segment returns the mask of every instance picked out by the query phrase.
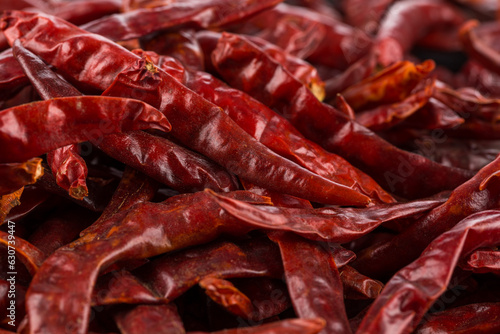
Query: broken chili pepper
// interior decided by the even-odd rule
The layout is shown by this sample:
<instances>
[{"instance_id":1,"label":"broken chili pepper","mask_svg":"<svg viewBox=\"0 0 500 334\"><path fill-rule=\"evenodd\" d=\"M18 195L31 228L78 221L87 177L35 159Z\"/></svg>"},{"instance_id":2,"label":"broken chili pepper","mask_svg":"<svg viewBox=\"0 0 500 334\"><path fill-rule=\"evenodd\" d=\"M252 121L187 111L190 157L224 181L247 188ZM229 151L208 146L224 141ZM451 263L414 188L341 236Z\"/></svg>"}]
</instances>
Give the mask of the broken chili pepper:
<instances>
[{"instance_id":1,"label":"broken chili pepper","mask_svg":"<svg viewBox=\"0 0 500 334\"><path fill-rule=\"evenodd\" d=\"M0 195L5 195L16 191L26 185L35 183L43 174L42 159L40 158L32 158L26 162L16 163L0 163L0 178L2 181L0 188Z\"/></svg>"}]
</instances>

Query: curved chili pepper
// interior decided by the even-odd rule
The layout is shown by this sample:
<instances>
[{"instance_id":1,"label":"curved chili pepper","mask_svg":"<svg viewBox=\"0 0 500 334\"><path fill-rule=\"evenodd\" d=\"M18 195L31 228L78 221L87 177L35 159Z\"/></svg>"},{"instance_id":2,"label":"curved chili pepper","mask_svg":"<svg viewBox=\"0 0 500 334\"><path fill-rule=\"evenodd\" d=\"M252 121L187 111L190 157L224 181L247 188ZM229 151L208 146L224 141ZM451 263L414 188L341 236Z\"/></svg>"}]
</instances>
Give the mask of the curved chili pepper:
<instances>
[{"instance_id":1,"label":"curved chili pepper","mask_svg":"<svg viewBox=\"0 0 500 334\"><path fill-rule=\"evenodd\" d=\"M35 183L39 178L43 176L44 172L42 165L42 158L32 158L26 162L16 163L0 163L0 178L2 181L0 187L0 195L6 195L14 192L26 185Z\"/></svg>"},{"instance_id":2,"label":"curved chili pepper","mask_svg":"<svg viewBox=\"0 0 500 334\"><path fill-rule=\"evenodd\" d=\"M497 246L500 235L500 211L490 210L471 215L432 241L420 256L413 262L397 272L386 285L380 296L376 299L369 309L356 333L407 333L413 331L426 312L442 293L446 291L449 282L454 269L460 257L468 254L479 247Z\"/></svg>"},{"instance_id":3,"label":"curved chili pepper","mask_svg":"<svg viewBox=\"0 0 500 334\"><path fill-rule=\"evenodd\" d=\"M118 14L108 16L86 24L81 26L84 30L95 33L116 41L121 40L126 40L144 36L157 31L178 26L189 26L197 28L215 28L237 22L249 16L257 13L277 4L283 0L274 0L246 1L244 6L235 6L231 1L225 0L213 0L207 1L196 2L192 4L188 3L174 3L167 1L164 6L144 9L139 9L129 12Z\"/></svg>"},{"instance_id":4,"label":"curved chili pepper","mask_svg":"<svg viewBox=\"0 0 500 334\"><path fill-rule=\"evenodd\" d=\"M263 238L258 238L239 243L219 242L201 246L170 255L163 256L136 270L138 277L147 282L165 299L170 301L176 298L198 283L200 279L207 276L221 278L254 277L268 277L281 278L283 271L278 248L271 242ZM234 266L227 265L234 262Z\"/></svg>"},{"instance_id":5,"label":"curved chili pepper","mask_svg":"<svg viewBox=\"0 0 500 334\"><path fill-rule=\"evenodd\" d=\"M363 250L352 265L362 273L371 277L382 277L393 273L419 256L422 250L428 245L430 241L454 226L461 220L474 213L498 207L498 195L500 191L500 184L498 179L500 162L500 155L495 160L480 170L473 178L454 190L447 201L434 209L414 223L410 227L387 242ZM390 256L390 254L398 254L397 258ZM413 247L407 247L409 243Z\"/></svg>"},{"instance_id":6,"label":"curved chili pepper","mask_svg":"<svg viewBox=\"0 0 500 334\"><path fill-rule=\"evenodd\" d=\"M338 270L329 251L327 251L319 244L290 233L271 233L268 237L279 245L284 268L286 281L293 306L296 313L300 318L322 318L327 322L321 333L351 333L343 300L342 284ZM302 268L308 268L307 272Z\"/></svg>"},{"instance_id":7,"label":"curved chili pepper","mask_svg":"<svg viewBox=\"0 0 500 334\"><path fill-rule=\"evenodd\" d=\"M218 192L238 190L237 179L223 168L202 156L196 153L177 145L166 139L154 136L143 132L135 132L110 134L104 137L96 146L112 157L142 172L160 182L180 192L194 192L208 188Z\"/></svg>"},{"instance_id":8,"label":"curved chili pepper","mask_svg":"<svg viewBox=\"0 0 500 334\"><path fill-rule=\"evenodd\" d=\"M445 167L420 156L399 149L389 144L367 129L354 122L332 107L318 101L311 92L280 65L272 60L254 45L236 35L224 33L213 55L213 60L222 76L234 87L240 88L286 117L291 123L309 139L321 144L325 148L342 156L362 170L369 171L373 178L388 189L402 196L410 198L422 197L455 187L471 177L471 172Z\"/></svg>"},{"instance_id":9,"label":"curved chili pepper","mask_svg":"<svg viewBox=\"0 0 500 334\"><path fill-rule=\"evenodd\" d=\"M379 61L383 66L387 66L395 62L403 60L405 54L409 51L416 41L423 37L433 29L444 26L453 26L458 33L459 26L463 23L465 19L461 12L449 4L443 1L425 0L419 1L400 1L395 3L387 13L380 25L376 38L375 49L378 54Z\"/></svg>"},{"instance_id":10,"label":"curved chili pepper","mask_svg":"<svg viewBox=\"0 0 500 334\"><path fill-rule=\"evenodd\" d=\"M426 315L425 321L416 328L414 334L428 334L449 333L454 332L464 334L497 333L500 329L500 319L498 315L500 312L500 303L477 303L454 308L440 312Z\"/></svg>"},{"instance_id":11,"label":"curved chili pepper","mask_svg":"<svg viewBox=\"0 0 500 334\"><path fill-rule=\"evenodd\" d=\"M127 211L119 213L111 218L117 225L103 224L110 227L89 241L83 242L78 241L58 249L43 264L31 283L27 298L27 310L30 321L30 331L35 332L39 331L58 332L71 325L75 333L85 333L88 323L92 292L98 272L122 259L142 259L213 240L221 234L242 235L253 229L260 228L256 225L242 224L236 219L224 212L212 195L205 191L167 200L163 203L145 203L137 204ZM57 293L61 288L70 286L69 293L61 294ZM243 199L248 196L243 191ZM241 193L235 193L236 198Z\"/></svg>"},{"instance_id":12,"label":"curved chili pepper","mask_svg":"<svg viewBox=\"0 0 500 334\"><path fill-rule=\"evenodd\" d=\"M53 99L14 107L0 112L0 162L7 162L22 161L42 154L63 146L92 139L98 141L103 135L115 132L152 128L168 132L171 127L166 118L157 110L145 103L137 100L122 98L86 96ZM12 131L11 124L18 124L16 131Z\"/></svg>"},{"instance_id":13,"label":"curved chili pepper","mask_svg":"<svg viewBox=\"0 0 500 334\"><path fill-rule=\"evenodd\" d=\"M383 223L398 218L410 217L419 212L424 212L438 205L442 200L420 200L406 203L388 204L382 204L366 208L330 208L308 209L287 208L268 206L255 206L211 192L216 202L231 215L247 223L264 228L277 229L285 231L290 231L312 240L345 243L356 239L368 233Z\"/></svg>"},{"instance_id":14,"label":"curved chili pepper","mask_svg":"<svg viewBox=\"0 0 500 334\"><path fill-rule=\"evenodd\" d=\"M185 334L183 323L177 311L175 304L169 304L165 305L139 305L131 309L120 312L114 316L116 323L122 334L138 334L145 333L168 334Z\"/></svg>"},{"instance_id":15,"label":"curved chili pepper","mask_svg":"<svg viewBox=\"0 0 500 334\"><path fill-rule=\"evenodd\" d=\"M46 257L44 253L27 241L17 236L13 239L8 237L12 235L4 231L0 231L0 244L11 247L15 249L15 253L17 257L24 265L28 270L31 275L35 275L35 274L44 261ZM15 259L13 262L15 267ZM11 262L9 259L9 265Z\"/></svg>"},{"instance_id":16,"label":"curved chili pepper","mask_svg":"<svg viewBox=\"0 0 500 334\"><path fill-rule=\"evenodd\" d=\"M58 97L74 96L78 96L82 95L79 91L57 75L39 58L21 45L20 41L16 40L13 45L13 52L20 65L39 95L45 100ZM79 150L77 145L71 145L51 151L47 155L47 159L53 173L56 178L56 182L63 188L69 191L70 195L75 198L80 199L88 195L88 189L85 182L88 172L87 167L85 162L78 152Z\"/></svg>"}]
</instances>

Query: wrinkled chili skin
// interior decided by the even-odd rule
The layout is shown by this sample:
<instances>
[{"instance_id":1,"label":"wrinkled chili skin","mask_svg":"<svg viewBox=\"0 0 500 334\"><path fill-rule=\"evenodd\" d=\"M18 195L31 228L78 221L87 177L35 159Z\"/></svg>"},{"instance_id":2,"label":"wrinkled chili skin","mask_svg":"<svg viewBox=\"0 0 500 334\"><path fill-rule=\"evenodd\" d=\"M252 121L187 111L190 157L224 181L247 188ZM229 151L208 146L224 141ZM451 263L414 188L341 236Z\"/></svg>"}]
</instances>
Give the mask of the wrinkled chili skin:
<instances>
[{"instance_id":1,"label":"wrinkled chili skin","mask_svg":"<svg viewBox=\"0 0 500 334\"><path fill-rule=\"evenodd\" d=\"M306 137L320 144L328 150L338 154L360 169L366 171L386 189L406 198L421 198L448 189L454 188L472 176L471 172L442 166L418 155L401 150L391 145L378 136L331 107L318 101L307 88L295 79L280 65L268 57L256 47L237 35L224 33L212 58L219 72L232 86L240 89L277 111L291 122Z\"/></svg>"},{"instance_id":2,"label":"wrinkled chili skin","mask_svg":"<svg viewBox=\"0 0 500 334\"><path fill-rule=\"evenodd\" d=\"M18 163L0 163L0 178L2 181L0 188L0 195L2 196L18 190L24 186L35 183L39 178L43 176L44 172L42 165L42 158L33 158L27 161Z\"/></svg>"},{"instance_id":3,"label":"wrinkled chili skin","mask_svg":"<svg viewBox=\"0 0 500 334\"><path fill-rule=\"evenodd\" d=\"M290 233L271 233L270 238L279 245L284 268L286 281L293 306L295 311L300 318L314 318L319 317L326 320L326 325L320 333L351 333L343 300L342 284L337 267L330 253L322 245ZM310 269L305 272L304 267Z\"/></svg>"},{"instance_id":4,"label":"wrinkled chili skin","mask_svg":"<svg viewBox=\"0 0 500 334\"><path fill-rule=\"evenodd\" d=\"M485 210L498 208L499 203L498 196L500 189L500 183L497 175L500 164L500 156L483 168L471 179L455 189L446 202L435 208L393 239L385 243L368 248L359 253L357 259L352 265L362 273L371 277L385 277L393 273L403 266L416 259L422 250L428 245L430 241L442 234L469 215ZM398 254L397 258L389 255L394 253ZM413 247L408 247L409 243Z\"/></svg>"},{"instance_id":5,"label":"wrinkled chili skin","mask_svg":"<svg viewBox=\"0 0 500 334\"><path fill-rule=\"evenodd\" d=\"M172 126L160 112L144 102L129 99L91 96L77 96L52 99L45 101L36 102L7 109L0 112L0 139L1 147L0 162L14 162L26 160L48 152L60 147L92 139L97 141L106 134L117 132L152 128L168 132ZM13 133L10 128L14 121L18 126L18 131ZM57 124L57 129L53 126Z\"/></svg>"},{"instance_id":6,"label":"wrinkled chili skin","mask_svg":"<svg viewBox=\"0 0 500 334\"><path fill-rule=\"evenodd\" d=\"M25 75L21 68L19 68L18 64L15 58L14 58L12 49L8 49L0 52L0 98L3 100L13 96L18 91L29 83L28 79Z\"/></svg>"},{"instance_id":7,"label":"wrinkled chili skin","mask_svg":"<svg viewBox=\"0 0 500 334\"><path fill-rule=\"evenodd\" d=\"M128 165L141 171L162 183L180 192L190 192L201 191L206 188L221 192L233 191L238 189L238 183L234 176L218 165L198 154L175 144L169 140L138 131L134 132L110 134L104 137L97 146L110 156Z\"/></svg>"}]
</instances>

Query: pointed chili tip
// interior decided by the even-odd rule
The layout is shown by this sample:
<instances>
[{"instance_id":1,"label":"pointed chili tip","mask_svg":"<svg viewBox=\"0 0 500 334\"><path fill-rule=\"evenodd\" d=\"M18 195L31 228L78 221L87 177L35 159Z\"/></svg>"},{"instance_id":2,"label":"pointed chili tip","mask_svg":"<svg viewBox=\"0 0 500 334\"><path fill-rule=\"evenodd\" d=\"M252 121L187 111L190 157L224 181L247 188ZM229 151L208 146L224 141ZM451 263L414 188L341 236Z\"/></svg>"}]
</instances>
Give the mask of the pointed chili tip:
<instances>
[{"instance_id":1,"label":"pointed chili tip","mask_svg":"<svg viewBox=\"0 0 500 334\"><path fill-rule=\"evenodd\" d=\"M467 34L473 29L480 25L480 22L477 20L469 20L462 25L459 30L459 36L463 37L463 36Z\"/></svg>"}]
</instances>

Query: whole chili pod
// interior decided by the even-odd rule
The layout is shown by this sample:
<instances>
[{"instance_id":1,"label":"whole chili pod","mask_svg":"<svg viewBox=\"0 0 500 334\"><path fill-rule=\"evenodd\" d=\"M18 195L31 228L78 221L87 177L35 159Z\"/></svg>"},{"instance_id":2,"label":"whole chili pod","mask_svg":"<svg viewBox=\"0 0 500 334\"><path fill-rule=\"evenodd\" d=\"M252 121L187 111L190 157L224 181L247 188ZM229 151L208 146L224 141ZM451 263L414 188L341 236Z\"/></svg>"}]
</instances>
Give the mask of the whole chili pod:
<instances>
[{"instance_id":1,"label":"whole chili pod","mask_svg":"<svg viewBox=\"0 0 500 334\"><path fill-rule=\"evenodd\" d=\"M12 49L15 57L40 97L46 100L59 97L74 96L79 96L83 95L79 91L53 72L42 60L21 45L20 41L16 40L13 45ZM69 191L70 195L75 198L80 199L88 195L88 189L86 183L86 179L88 171L85 161L79 154L79 150L77 145L73 144L52 151L47 153L47 159L53 173L56 178L56 182L63 188Z\"/></svg>"},{"instance_id":2,"label":"whole chili pod","mask_svg":"<svg viewBox=\"0 0 500 334\"><path fill-rule=\"evenodd\" d=\"M86 24L82 26L83 29L106 37L116 41L132 39L146 35L157 31L179 26L189 26L195 28L215 28L237 22L249 16L257 13L277 4L283 0L258 0L247 1L241 6L236 6L229 0L212 0L208 1L197 1L193 3L170 2L166 2L164 6L144 9L139 9L124 13L111 15Z\"/></svg>"},{"instance_id":3,"label":"whole chili pod","mask_svg":"<svg viewBox=\"0 0 500 334\"><path fill-rule=\"evenodd\" d=\"M369 171L371 176L383 186L401 196L411 198L421 197L454 188L472 176L470 172L443 166L423 157L394 147L369 130L350 119L344 114L330 106L319 102L310 91L279 64L274 61L257 47L240 36L224 33L212 58L219 72L232 86L243 90L289 119L291 123L309 139L321 144L325 148L340 155L362 170Z\"/></svg>"},{"instance_id":4,"label":"whole chili pod","mask_svg":"<svg viewBox=\"0 0 500 334\"><path fill-rule=\"evenodd\" d=\"M360 252L353 266L362 273L371 277L383 277L393 273L406 264L418 257L421 252L432 240L456 225L459 221L472 214L484 210L497 208L499 204L500 183L498 179L500 162L500 155L495 160L484 167L470 180L455 189L446 202L440 205L421 218L407 229L387 242L370 247ZM389 256L396 253L397 257ZM409 243L413 247L408 247Z\"/></svg>"},{"instance_id":5,"label":"whole chili pod","mask_svg":"<svg viewBox=\"0 0 500 334\"><path fill-rule=\"evenodd\" d=\"M418 324L426 312L437 299L446 289L456 265L460 257L467 255L479 247L497 246L500 235L500 211L494 210L487 210L469 216L454 227L433 240L419 257L415 261L398 271L388 282L380 295L370 307L356 333L410 333Z\"/></svg>"},{"instance_id":6,"label":"whole chili pod","mask_svg":"<svg viewBox=\"0 0 500 334\"><path fill-rule=\"evenodd\" d=\"M123 98L88 96L79 96L53 99L19 106L4 110L0 112L0 162L14 162L29 159L63 146L92 139L97 141L103 136L114 132L152 128L168 132L171 127L164 115L154 108L141 101ZM12 128L13 124L17 124L16 128Z\"/></svg>"}]
</instances>

